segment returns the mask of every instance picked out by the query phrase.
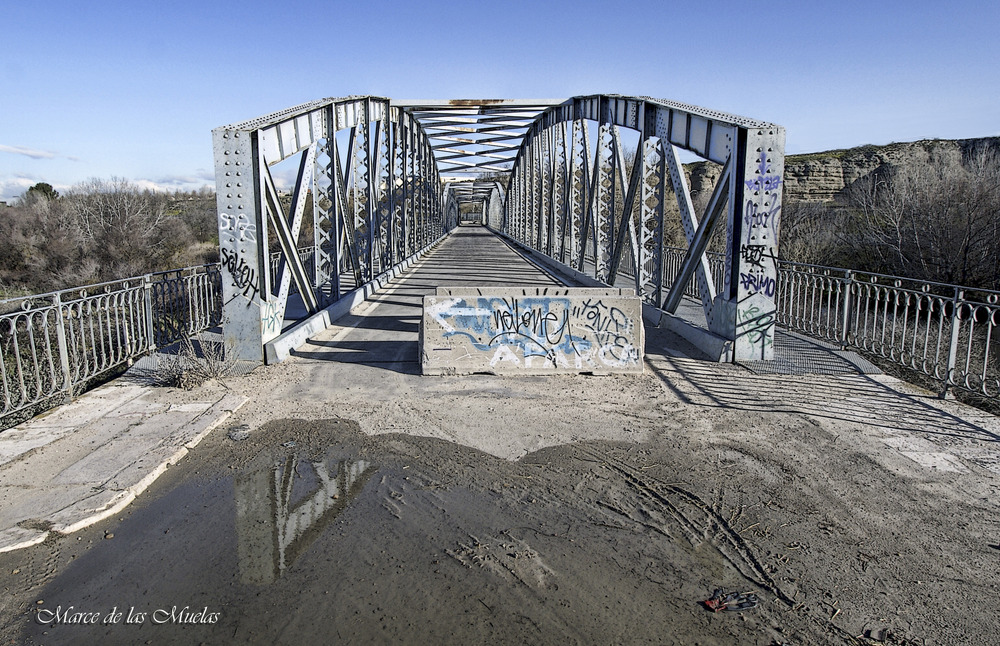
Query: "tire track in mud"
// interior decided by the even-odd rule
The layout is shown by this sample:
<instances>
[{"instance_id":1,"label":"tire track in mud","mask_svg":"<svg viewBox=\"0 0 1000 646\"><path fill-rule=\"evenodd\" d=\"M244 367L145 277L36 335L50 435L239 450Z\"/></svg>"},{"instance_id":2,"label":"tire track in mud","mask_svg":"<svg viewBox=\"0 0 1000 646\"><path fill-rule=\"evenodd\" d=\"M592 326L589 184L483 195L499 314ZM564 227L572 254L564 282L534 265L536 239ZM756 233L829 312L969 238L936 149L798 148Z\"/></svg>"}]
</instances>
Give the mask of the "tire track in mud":
<instances>
[{"instance_id":1,"label":"tire track in mud","mask_svg":"<svg viewBox=\"0 0 1000 646\"><path fill-rule=\"evenodd\" d=\"M726 519L696 494L676 484L663 482L645 475L617 459L593 449L577 445L575 449L586 456L586 460L596 462L622 478L635 492L666 512L680 527L693 547L708 542L748 582L769 592L785 604L789 612L806 611L796 616L807 620L811 627L830 637L831 632L845 643L854 645L871 643L853 635L831 621L815 616L805 604L797 601L787 594L767 571L752 549ZM644 526L662 535L671 536L667 530L639 522ZM621 510L611 505L601 505L634 520ZM758 608L772 615L766 606L762 605ZM812 634L812 639L819 639L821 635Z\"/></svg>"},{"instance_id":2,"label":"tire track in mud","mask_svg":"<svg viewBox=\"0 0 1000 646\"><path fill-rule=\"evenodd\" d=\"M630 467L611 457L583 447L577 448L619 475L638 493L665 509L678 523L694 547L706 540L711 543L730 564L749 582L769 591L791 608L798 603L785 593L769 574L748 545L727 521L697 495L675 484L664 483L641 474ZM719 544L713 537L721 537L723 544Z\"/></svg>"}]
</instances>

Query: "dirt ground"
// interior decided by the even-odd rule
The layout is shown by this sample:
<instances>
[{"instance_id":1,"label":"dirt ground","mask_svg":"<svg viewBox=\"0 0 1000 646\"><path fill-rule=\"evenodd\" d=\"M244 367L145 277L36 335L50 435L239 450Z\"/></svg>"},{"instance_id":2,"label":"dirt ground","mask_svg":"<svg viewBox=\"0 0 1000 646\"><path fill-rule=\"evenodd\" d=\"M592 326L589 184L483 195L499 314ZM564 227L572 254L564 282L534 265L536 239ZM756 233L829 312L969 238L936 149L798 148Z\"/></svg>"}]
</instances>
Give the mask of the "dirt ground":
<instances>
[{"instance_id":1,"label":"dirt ground","mask_svg":"<svg viewBox=\"0 0 1000 646\"><path fill-rule=\"evenodd\" d=\"M996 644L1000 623L995 607L1000 581L1000 519L998 515L997 420L882 377L753 375L741 368L653 354L643 376L421 378L412 365L375 366L296 359L226 383L252 400L121 514L89 529L0 557L2 643L289 643L536 644ZM757 607L713 613L701 603L719 589L756 595ZM68 607L97 618L98 625L65 624Z\"/></svg>"}]
</instances>

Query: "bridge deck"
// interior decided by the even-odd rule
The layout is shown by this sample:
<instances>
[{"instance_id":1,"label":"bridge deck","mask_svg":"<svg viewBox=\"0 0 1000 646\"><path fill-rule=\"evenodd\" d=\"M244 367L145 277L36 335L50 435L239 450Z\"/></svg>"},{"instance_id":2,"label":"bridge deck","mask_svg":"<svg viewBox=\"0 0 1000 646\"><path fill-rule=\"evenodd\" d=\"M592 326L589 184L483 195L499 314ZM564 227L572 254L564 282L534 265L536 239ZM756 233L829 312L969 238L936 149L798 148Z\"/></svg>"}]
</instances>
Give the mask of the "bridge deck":
<instances>
[{"instance_id":1,"label":"bridge deck","mask_svg":"<svg viewBox=\"0 0 1000 646\"><path fill-rule=\"evenodd\" d=\"M438 286L487 286L522 287L569 285L568 279L554 276L528 261L523 255L485 228L464 226L457 229L437 246L410 271L365 304L293 352L294 356L341 362L378 365L413 374L420 371L418 338L423 296L433 294Z\"/></svg>"},{"instance_id":2,"label":"bridge deck","mask_svg":"<svg viewBox=\"0 0 1000 646\"><path fill-rule=\"evenodd\" d=\"M600 644L675 635L683 642L775 641L796 633L808 643L843 643L831 637L830 604L781 612L778 598L842 600L842 634L872 633L888 599L900 599L902 625L924 627L947 643L994 643L1000 619L967 621L964 601L998 585L995 569L980 566L995 554L1000 430L997 418L885 377L860 374L753 374L744 367L671 356L678 343L663 330L648 330L645 373L593 377L580 375L424 377L415 375L418 297L442 284L481 282L530 285L556 283L482 228L462 228L340 326L315 337L296 358L192 391L115 382L0 437L0 526L0 548L46 542L0 560L0 584L11 591L9 608L65 608L81 599L97 610L137 598L150 609L201 599L222 612L218 624L161 626L166 642L195 634L203 642L221 642L241 633L266 641L309 641L319 616L349 641L481 642L499 634L504 642L566 642L587 635ZM55 642L115 642L123 626L49 626L18 612L1 632L13 643L41 641L43 631L60 630ZM715 621L698 603L719 586L757 591L762 601L745 626ZM143 503L123 509L141 490Z\"/></svg>"}]
</instances>

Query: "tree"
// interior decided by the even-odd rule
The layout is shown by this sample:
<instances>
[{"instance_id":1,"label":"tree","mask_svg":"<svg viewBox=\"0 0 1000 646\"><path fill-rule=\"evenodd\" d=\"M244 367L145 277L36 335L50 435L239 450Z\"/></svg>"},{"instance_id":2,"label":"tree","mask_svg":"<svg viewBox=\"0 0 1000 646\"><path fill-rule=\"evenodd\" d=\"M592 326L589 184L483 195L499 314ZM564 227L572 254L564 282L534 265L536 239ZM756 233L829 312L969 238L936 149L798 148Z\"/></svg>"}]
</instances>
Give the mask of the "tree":
<instances>
[{"instance_id":1,"label":"tree","mask_svg":"<svg viewBox=\"0 0 1000 646\"><path fill-rule=\"evenodd\" d=\"M934 163L885 168L856 183L849 192L854 216L849 220L845 242L856 250L858 268L927 280L988 288L1000 288L1000 160L995 149L983 147L972 152L964 164Z\"/></svg>"},{"instance_id":2,"label":"tree","mask_svg":"<svg viewBox=\"0 0 1000 646\"><path fill-rule=\"evenodd\" d=\"M27 190L22 197L22 201L26 203L30 203L40 199L51 200L55 200L59 198L59 193L49 184L45 182L38 182Z\"/></svg>"},{"instance_id":3,"label":"tree","mask_svg":"<svg viewBox=\"0 0 1000 646\"><path fill-rule=\"evenodd\" d=\"M838 233L842 228L843 217L841 208L828 203L809 201L792 201L784 203L781 210L779 246L779 257L785 260L802 263L824 265L837 265L845 262L842 252Z\"/></svg>"},{"instance_id":4,"label":"tree","mask_svg":"<svg viewBox=\"0 0 1000 646\"><path fill-rule=\"evenodd\" d=\"M93 253L102 265L102 275L107 278L137 275L156 268L165 252L165 244L160 229L165 219L165 206L163 197L141 189L124 179L113 177L109 180L92 179L71 189L68 197L85 239L93 246Z\"/></svg>"},{"instance_id":5,"label":"tree","mask_svg":"<svg viewBox=\"0 0 1000 646\"><path fill-rule=\"evenodd\" d=\"M44 198L42 194L29 191L19 204L7 210L0 220L0 280L33 291L42 291L93 282L97 278L98 263L87 259L89 247L84 240L75 216L68 208L64 200Z\"/></svg>"}]
</instances>

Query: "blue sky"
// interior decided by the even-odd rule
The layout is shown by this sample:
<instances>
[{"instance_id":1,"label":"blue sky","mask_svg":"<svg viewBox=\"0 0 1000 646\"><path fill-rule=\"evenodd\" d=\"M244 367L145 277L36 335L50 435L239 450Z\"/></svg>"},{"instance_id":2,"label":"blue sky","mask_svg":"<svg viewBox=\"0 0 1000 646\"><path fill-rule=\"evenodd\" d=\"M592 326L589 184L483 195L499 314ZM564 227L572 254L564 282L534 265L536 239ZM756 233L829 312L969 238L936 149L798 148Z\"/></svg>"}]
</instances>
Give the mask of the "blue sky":
<instances>
[{"instance_id":1,"label":"blue sky","mask_svg":"<svg viewBox=\"0 0 1000 646\"><path fill-rule=\"evenodd\" d=\"M400 99L501 98L559 98L603 92L666 98L778 123L786 128L788 154L929 138L1000 136L1000 4L992 0L837 2L626 1L494 2L281 1L63 2L5 3L0 31L0 200L12 199L40 180L62 190L90 178L122 177L146 186L168 189L214 185L210 129L322 97L371 94Z\"/></svg>"}]
</instances>

